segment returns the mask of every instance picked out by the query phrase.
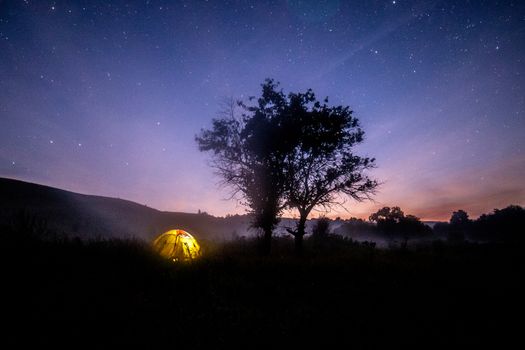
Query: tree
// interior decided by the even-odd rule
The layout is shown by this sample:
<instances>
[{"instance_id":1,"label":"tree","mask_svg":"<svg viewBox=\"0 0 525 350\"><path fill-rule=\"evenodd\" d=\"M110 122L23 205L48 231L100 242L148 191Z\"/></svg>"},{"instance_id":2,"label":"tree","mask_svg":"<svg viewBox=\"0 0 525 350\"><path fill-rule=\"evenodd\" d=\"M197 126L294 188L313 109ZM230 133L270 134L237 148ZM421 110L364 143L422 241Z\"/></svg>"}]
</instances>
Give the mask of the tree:
<instances>
[{"instance_id":1,"label":"tree","mask_svg":"<svg viewBox=\"0 0 525 350\"><path fill-rule=\"evenodd\" d=\"M310 89L303 93L284 94L275 81L268 79L262 85L262 94L255 105L237 104L243 111L241 118L235 117L233 101L221 118L213 120L212 130L203 130L196 139L201 151L212 151L214 167L227 185L233 189L234 194L240 194L254 215L253 226L263 229L268 251L271 234L284 207L299 210L299 220L295 230L288 230L295 236L296 250L301 252L307 217L314 208L330 209L334 205L343 205L342 194L359 201L369 198L378 184L363 173L374 166L374 159L358 156L353 153L353 147L362 142L364 133L349 107L329 107L327 98L321 104Z\"/></svg>"},{"instance_id":2,"label":"tree","mask_svg":"<svg viewBox=\"0 0 525 350\"><path fill-rule=\"evenodd\" d=\"M402 218L398 224L399 228L398 230L400 233L405 245L409 239L414 238L421 238L427 236L431 234L432 230L429 226L425 225L419 218L413 215L407 215L403 218Z\"/></svg>"},{"instance_id":3,"label":"tree","mask_svg":"<svg viewBox=\"0 0 525 350\"><path fill-rule=\"evenodd\" d=\"M201 151L208 151L212 153L212 160L211 164L222 179L222 184L232 190L232 198L237 197L248 207L252 217L252 226L260 229L264 232L262 250L264 254L270 254L272 233L279 220L279 216L284 207L283 197L284 189L284 183L282 161L282 155L272 141L276 130L276 108L271 103L271 90L263 84L263 93L256 106L248 107L241 103L229 100L217 118L213 120L211 129L203 129L195 138ZM239 106L242 111L239 116Z\"/></svg>"},{"instance_id":4,"label":"tree","mask_svg":"<svg viewBox=\"0 0 525 350\"><path fill-rule=\"evenodd\" d=\"M377 223L378 229L386 233L396 233L398 226L400 222L405 216L403 211L398 207L383 207L376 212L370 215L369 220Z\"/></svg>"},{"instance_id":5,"label":"tree","mask_svg":"<svg viewBox=\"0 0 525 350\"><path fill-rule=\"evenodd\" d=\"M359 201L370 198L378 184L366 175L365 171L374 167L374 159L355 155L352 148L363 141L364 133L349 107L341 106L330 107L327 98L321 103L310 88L305 93L290 93L286 96L281 90L277 90L279 84L271 80L267 80L263 87L271 98L271 104L277 113L275 116L278 128L274 141L283 161L283 173L285 177L285 199L287 207L299 211L299 218L296 228L287 230L295 237L296 252L301 252L307 217L314 208L329 210L334 206L344 204L344 196Z\"/></svg>"},{"instance_id":6,"label":"tree","mask_svg":"<svg viewBox=\"0 0 525 350\"><path fill-rule=\"evenodd\" d=\"M457 225L459 226L464 225L470 223L470 220L468 214L463 210L454 211L450 219L450 224L453 225Z\"/></svg>"},{"instance_id":7,"label":"tree","mask_svg":"<svg viewBox=\"0 0 525 350\"><path fill-rule=\"evenodd\" d=\"M390 238L399 238L403 239L403 245L406 246L409 239L417 237L422 237L429 234L431 232L431 228L421 222L419 218L413 215L405 215L403 211L398 207L383 207L376 212L370 215L369 220L375 222L376 222L378 230Z\"/></svg>"},{"instance_id":8,"label":"tree","mask_svg":"<svg viewBox=\"0 0 525 350\"><path fill-rule=\"evenodd\" d=\"M329 235L330 231L330 223L331 223L330 219L329 219L325 217L321 217L316 220L316 221L312 230L312 236L316 239L323 239L327 237Z\"/></svg>"},{"instance_id":9,"label":"tree","mask_svg":"<svg viewBox=\"0 0 525 350\"><path fill-rule=\"evenodd\" d=\"M368 221L358 218L352 217L352 218L345 220L342 225L338 227L335 231L336 234L338 234L349 237L355 240L369 240L374 237L377 231L376 226Z\"/></svg>"},{"instance_id":10,"label":"tree","mask_svg":"<svg viewBox=\"0 0 525 350\"><path fill-rule=\"evenodd\" d=\"M518 246L525 244L525 208L518 205L510 205L502 209L494 209L492 213L481 215L473 224L473 228L471 234L473 238L482 240L509 243Z\"/></svg>"},{"instance_id":11,"label":"tree","mask_svg":"<svg viewBox=\"0 0 525 350\"><path fill-rule=\"evenodd\" d=\"M458 242L456 243L464 242L465 238L467 235L472 223L466 211L462 210L458 210L453 213L450 219L450 222L448 236L448 240L452 242Z\"/></svg>"}]
</instances>

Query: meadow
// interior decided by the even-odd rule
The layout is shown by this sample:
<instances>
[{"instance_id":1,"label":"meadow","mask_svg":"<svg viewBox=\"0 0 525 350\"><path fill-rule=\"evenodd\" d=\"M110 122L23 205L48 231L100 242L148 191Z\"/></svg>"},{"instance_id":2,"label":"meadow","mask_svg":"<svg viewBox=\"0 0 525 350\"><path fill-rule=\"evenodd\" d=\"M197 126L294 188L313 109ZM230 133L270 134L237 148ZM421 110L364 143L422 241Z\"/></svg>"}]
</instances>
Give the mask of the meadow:
<instances>
[{"instance_id":1,"label":"meadow","mask_svg":"<svg viewBox=\"0 0 525 350\"><path fill-rule=\"evenodd\" d=\"M3 301L3 342L11 346L34 345L104 346L115 345L166 345L175 347L244 345L258 347L335 345L362 348L424 344L429 348L447 347L455 345L476 346L494 342L500 345L514 337L519 326L512 318L522 298L523 266L520 247L501 244L448 244L438 241L430 245L400 249L381 249L337 236L328 236L322 242L306 239L304 256L293 255L293 240L274 239L272 255L265 257L259 255L257 239L242 239L220 244L202 241L203 255L197 262L176 264L156 255L147 242L136 240L83 240L60 237L36 237L4 228L1 237Z\"/></svg>"}]
</instances>

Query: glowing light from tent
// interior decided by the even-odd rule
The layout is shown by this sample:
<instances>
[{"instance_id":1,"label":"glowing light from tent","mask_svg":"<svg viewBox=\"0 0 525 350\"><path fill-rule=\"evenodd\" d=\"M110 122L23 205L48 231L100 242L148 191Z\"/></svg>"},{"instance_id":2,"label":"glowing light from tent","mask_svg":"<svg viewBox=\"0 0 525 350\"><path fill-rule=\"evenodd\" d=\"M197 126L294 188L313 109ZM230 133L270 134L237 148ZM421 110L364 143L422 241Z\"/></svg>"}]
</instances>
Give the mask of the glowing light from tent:
<instances>
[{"instance_id":1,"label":"glowing light from tent","mask_svg":"<svg viewBox=\"0 0 525 350\"><path fill-rule=\"evenodd\" d=\"M186 231L175 229L166 232L158 236L153 242L154 249L161 255L174 261L191 261L201 256L200 247L195 238Z\"/></svg>"}]
</instances>

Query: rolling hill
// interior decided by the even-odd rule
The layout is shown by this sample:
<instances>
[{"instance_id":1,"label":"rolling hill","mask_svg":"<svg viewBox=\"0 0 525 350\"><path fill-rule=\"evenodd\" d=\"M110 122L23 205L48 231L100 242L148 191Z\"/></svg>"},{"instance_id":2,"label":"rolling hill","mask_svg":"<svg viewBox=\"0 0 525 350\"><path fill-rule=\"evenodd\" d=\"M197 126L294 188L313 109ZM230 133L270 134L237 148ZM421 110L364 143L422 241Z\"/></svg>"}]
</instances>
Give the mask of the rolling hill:
<instances>
[{"instance_id":1,"label":"rolling hill","mask_svg":"<svg viewBox=\"0 0 525 350\"><path fill-rule=\"evenodd\" d=\"M224 218L216 217L206 214L197 214L177 212L164 212L127 200L106 197L81 194L41 185L7 178L0 178L0 227L19 225L37 225L49 232L84 238L139 238L149 240L158 234L170 229L175 228L186 230L200 238L211 240L219 240L231 238L237 232L246 232L248 224L249 217L237 215Z\"/></svg>"},{"instance_id":2,"label":"rolling hill","mask_svg":"<svg viewBox=\"0 0 525 350\"><path fill-rule=\"evenodd\" d=\"M246 215L235 215L224 217L217 217L204 213L191 213L162 211L127 200L115 198L81 194L51 187L7 178L0 178L0 227L24 227L35 230L87 239L94 238L137 238L148 240L165 231L176 228L186 230L200 239L216 241L227 240L241 236L253 236L257 232L249 229L250 216ZM342 228L346 222L342 220L332 220L330 226L330 231L360 241L367 240L386 245L384 238L364 232L347 232ZM290 236L285 229L295 227L296 219L282 217L274 232L276 236ZM307 233L311 231L317 219L312 219L307 221Z\"/></svg>"}]
</instances>

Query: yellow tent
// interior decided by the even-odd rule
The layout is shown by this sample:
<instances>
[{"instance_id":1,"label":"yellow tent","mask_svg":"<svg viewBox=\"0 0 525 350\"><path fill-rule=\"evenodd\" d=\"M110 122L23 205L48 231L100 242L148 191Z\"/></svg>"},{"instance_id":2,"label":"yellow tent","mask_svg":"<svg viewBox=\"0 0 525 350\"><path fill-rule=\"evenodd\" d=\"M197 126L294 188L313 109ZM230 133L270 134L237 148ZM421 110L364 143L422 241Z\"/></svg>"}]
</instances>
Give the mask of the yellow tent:
<instances>
[{"instance_id":1,"label":"yellow tent","mask_svg":"<svg viewBox=\"0 0 525 350\"><path fill-rule=\"evenodd\" d=\"M185 231L176 229L168 231L158 236L153 242L153 246L156 251L164 257L172 259L174 261L190 261L199 257L200 255L200 246L192 235Z\"/></svg>"}]
</instances>

